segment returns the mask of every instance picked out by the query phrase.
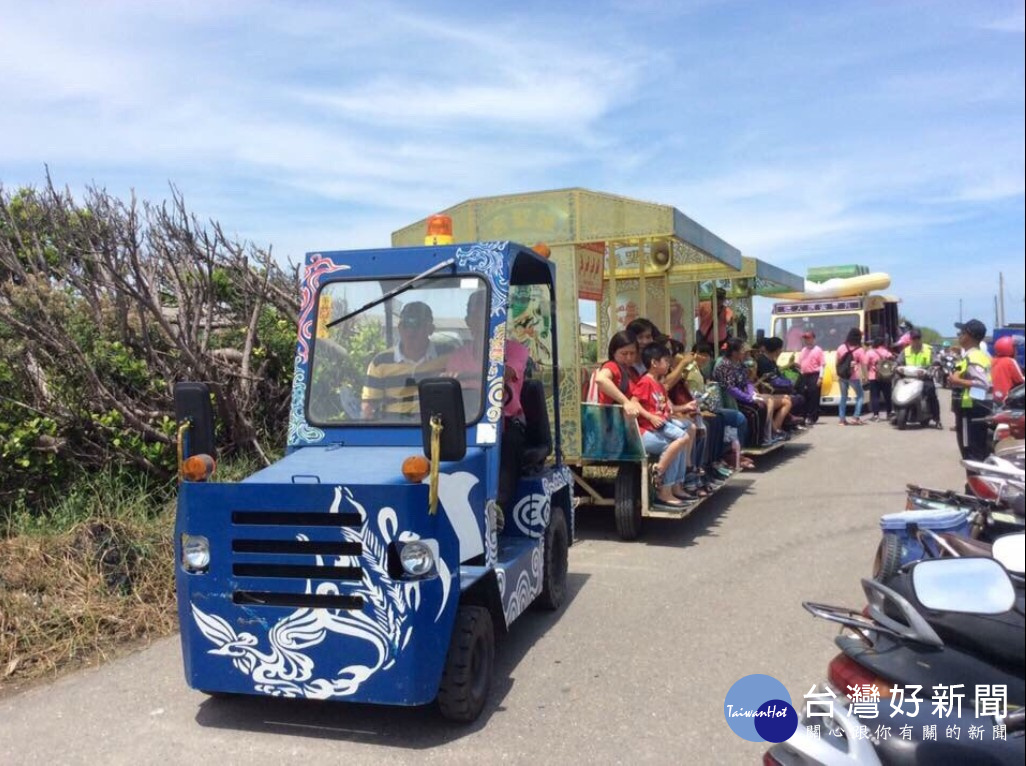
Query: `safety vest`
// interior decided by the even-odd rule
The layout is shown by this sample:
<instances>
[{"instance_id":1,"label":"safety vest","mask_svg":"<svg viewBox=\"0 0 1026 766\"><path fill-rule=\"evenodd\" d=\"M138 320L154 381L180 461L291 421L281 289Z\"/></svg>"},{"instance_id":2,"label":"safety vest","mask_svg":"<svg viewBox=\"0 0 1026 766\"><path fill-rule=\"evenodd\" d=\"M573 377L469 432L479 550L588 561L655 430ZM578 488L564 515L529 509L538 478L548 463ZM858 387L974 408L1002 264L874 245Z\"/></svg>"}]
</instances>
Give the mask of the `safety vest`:
<instances>
[{"instance_id":1,"label":"safety vest","mask_svg":"<svg viewBox=\"0 0 1026 766\"><path fill-rule=\"evenodd\" d=\"M923 343L922 347L918 353L912 350L911 345L904 350L906 364L910 366L922 367L926 367L930 365L932 361L932 346Z\"/></svg>"},{"instance_id":2,"label":"safety vest","mask_svg":"<svg viewBox=\"0 0 1026 766\"><path fill-rule=\"evenodd\" d=\"M975 366L983 370L986 376L988 399L990 395L990 380L991 358L977 346L964 353L955 366L955 371L960 377L964 377L970 365ZM964 410L972 408L974 400L970 397L969 388L962 388L961 406Z\"/></svg>"}]
</instances>

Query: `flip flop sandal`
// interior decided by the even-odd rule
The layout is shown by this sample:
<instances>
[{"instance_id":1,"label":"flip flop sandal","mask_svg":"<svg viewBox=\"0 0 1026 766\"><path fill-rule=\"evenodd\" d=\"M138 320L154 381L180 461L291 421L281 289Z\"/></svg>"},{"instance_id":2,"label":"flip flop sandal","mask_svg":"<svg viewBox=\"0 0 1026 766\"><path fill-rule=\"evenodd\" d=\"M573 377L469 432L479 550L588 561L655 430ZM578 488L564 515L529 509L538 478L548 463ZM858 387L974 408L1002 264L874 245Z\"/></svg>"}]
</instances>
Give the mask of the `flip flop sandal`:
<instances>
[{"instance_id":1,"label":"flip flop sandal","mask_svg":"<svg viewBox=\"0 0 1026 766\"><path fill-rule=\"evenodd\" d=\"M663 473L656 464L651 470L653 487L656 489L662 488L663 484Z\"/></svg>"},{"instance_id":2,"label":"flip flop sandal","mask_svg":"<svg viewBox=\"0 0 1026 766\"><path fill-rule=\"evenodd\" d=\"M673 509L680 509L685 507L689 504L684 500L680 498L672 501L661 499L656 499L652 505Z\"/></svg>"},{"instance_id":3,"label":"flip flop sandal","mask_svg":"<svg viewBox=\"0 0 1026 766\"><path fill-rule=\"evenodd\" d=\"M750 470L756 467L755 463L750 460L746 459L739 462L742 468Z\"/></svg>"},{"instance_id":4,"label":"flip flop sandal","mask_svg":"<svg viewBox=\"0 0 1026 766\"><path fill-rule=\"evenodd\" d=\"M699 482L694 485L685 487L685 492L690 494L697 498L704 498L709 494Z\"/></svg>"}]
</instances>

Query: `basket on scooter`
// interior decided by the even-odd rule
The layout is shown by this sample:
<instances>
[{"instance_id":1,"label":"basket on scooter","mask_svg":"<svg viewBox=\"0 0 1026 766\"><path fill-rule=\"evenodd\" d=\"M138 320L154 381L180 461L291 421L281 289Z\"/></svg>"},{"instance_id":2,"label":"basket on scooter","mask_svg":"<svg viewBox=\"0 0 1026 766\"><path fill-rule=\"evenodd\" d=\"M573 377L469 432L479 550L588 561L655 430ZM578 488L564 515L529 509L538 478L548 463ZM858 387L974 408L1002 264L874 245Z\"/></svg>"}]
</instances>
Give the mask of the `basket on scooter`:
<instances>
[{"instance_id":1,"label":"basket on scooter","mask_svg":"<svg viewBox=\"0 0 1026 766\"><path fill-rule=\"evenodd\" d=\"M967 510L958 508L937 508L933 509L914 510L884 515L880 519L880 526L884 536L878 550L874 576L883 581L892 576L903 566L919 560L928 555L935 557L940 555L935 544L926 537L922 543L916 532L920 528L937 533L948 532L969 538L970 527ZM924 550L924 543L929 549Z\"/></svg>"}]
</instances>

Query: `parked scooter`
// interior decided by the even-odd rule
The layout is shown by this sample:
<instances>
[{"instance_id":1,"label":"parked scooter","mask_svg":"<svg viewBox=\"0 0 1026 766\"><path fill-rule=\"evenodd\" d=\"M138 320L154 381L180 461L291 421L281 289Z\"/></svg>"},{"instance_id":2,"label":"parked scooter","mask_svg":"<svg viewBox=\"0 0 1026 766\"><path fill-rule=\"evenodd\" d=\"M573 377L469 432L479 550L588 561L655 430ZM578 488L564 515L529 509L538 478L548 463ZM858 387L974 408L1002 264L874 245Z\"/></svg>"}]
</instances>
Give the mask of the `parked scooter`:
<instances>
[{"instance_id":1,"label":"parked scooter","mask_svg":"<svg viewBox=\"0 0 1026 766\"><path fill-rule=\"evenodd\" d=\"M1023 400L1024 387L1020 385L1010 393L999 408L985 418L990 430L993 454L1016 463L1020 466L1024 465L1024 454L1026 454L1026 404Z\"/></svg>"},{"instance_id":2,"label":"parked scooter","mask_svg":"<svg viewBox=\"0 0 1026 766\"><path fill-rule=\"evenodd\" d=\"M917 562L887 586L872 580L861 580L869 604L863 612L815 603L802 604L812 615L844 626L835 642L842 652L830 662L822 699L807 705L793 737L772 747L764 756L763 764L885 764L959 763L1022 764L1026 758L1026 688L1022 664L1024 623L1021 601L1004 566L996 560L984 558L953 558ZM870 718L873 708L857 703L862 689L879 691L878 717ZM950 704L939 709L934 697L937 688L961 690L960 700L952 690ZM964 734L971 726L987 736L953 738L950 728L954 723ZM997 705L990 695L995 685L1006 692ZM908 726L908 735L891 732L890 728ZM905 691L918 688L923 697L906 696ZM994 736L996 726L1004 726L1005 738ZM1021 539L1015 547L1021 569ZM879 731L887 725L891 737Z\"/></svg>"},{"instance_id":3,"label":"parked scooter","mask_svg":"<svg viewBox=\"0 0 1026 766\"><path fill-rule=\"evenodd\" d=\"M969 528L968 538L990 542L1003 535L1021 531L1026 527L1022 513L1015 513L1006 503L996 499L992 500L984 499L972 494L957 493L949 490L937 490L908 484L906 494L906 511L932 511L945 510L965 513ZM882 551L880 555L884 559Z\"/></svg>"},{"instance_id":4,"label":"parked scooter","mask_svg":"<svg viewBox=\"0 0 1026 766\"><path fill-rule=\"evenodd\" d=\"M894 414L894 423L899 430L904 430L909 423L916 423L924 427L929 425L931 414L925 395L927 382L932 383L932 371L939 366L935 364L929 367L899 366L895 368L896 377L892 391L892 402Z\"/></svg>"},{"instance_id":5,"label":"parked scooter","mask_svg":"<svg viewBox=\"0 0 1026 766\"><path fill-rule=\"evenodd\" d=\"M966 470L967 486L971 493L983 499L998 502L1021 516L1026 514L1026 471L1023 467L1023 459L1021 454L1003 456L992 455L984 461L963 460L962 464Z\"/></svg>"}]
</instances>

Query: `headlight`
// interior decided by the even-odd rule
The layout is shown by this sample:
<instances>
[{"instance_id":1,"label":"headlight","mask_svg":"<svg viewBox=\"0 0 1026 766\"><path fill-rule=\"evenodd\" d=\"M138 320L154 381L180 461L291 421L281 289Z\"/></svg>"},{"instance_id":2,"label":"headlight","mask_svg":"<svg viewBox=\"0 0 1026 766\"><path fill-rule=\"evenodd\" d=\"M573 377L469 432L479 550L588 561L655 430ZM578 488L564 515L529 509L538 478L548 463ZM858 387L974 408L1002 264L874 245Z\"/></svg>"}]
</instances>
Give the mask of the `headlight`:
<instances>
[{"instance_id":1,"label":"headlight","mask_svg":"<svg viewBox=\"0 0 1026 766\"><path fill-rule=\"evenodd\" d=\"M421 577L427 575L434 569L436 554L432 541L420 540L414 540L403 544L399 551L400 562L405 572L414 577Z\"/></svg>"},{"instance_id":2,"label":"headlight","mask_svg":"<svg viewBox=\"0 0 1026 766\"><path fill-rule=\"evenodd\" d=\"M206 571L209 567L210 561L210 548L207 537L182 534L182 563L184 568L189 571L196 572Z\"/></svg>"}]
</instances>

